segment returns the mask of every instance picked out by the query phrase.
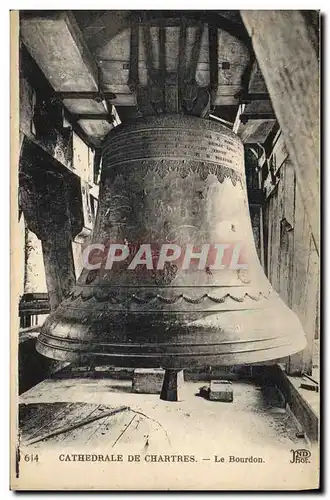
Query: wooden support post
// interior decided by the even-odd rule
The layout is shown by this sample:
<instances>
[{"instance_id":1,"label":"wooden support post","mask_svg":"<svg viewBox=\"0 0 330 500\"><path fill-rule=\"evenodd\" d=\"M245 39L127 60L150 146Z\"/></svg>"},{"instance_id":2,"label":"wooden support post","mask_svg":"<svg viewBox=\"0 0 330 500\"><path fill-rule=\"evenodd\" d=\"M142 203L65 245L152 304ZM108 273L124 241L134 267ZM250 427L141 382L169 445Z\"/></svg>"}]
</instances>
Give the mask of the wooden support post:
<instances>
[{"instance_id":1,"label":"wooden support post","mask_svg":"<svg viewBox=\"0 0 330 500\"><path fill-rule=\"evenodd\" d=\"M25 239L24 243L25 247L24 284L24 294L31 293L47 293L47 289L45 275L42 247L40 241L35 234L26 227L25 228Z\"/></svg>"},{"instance_id":2,"label":"wooden support post","mask_svg":"<svg viewBox=\"0 0 330 500\"><path fill-rule=\"evenodd\" d=\"M21 155L20 168L20 204L23 211L27 227L41 240L45 269L46 280L51 310L56 309L75 283L75 276L72 246L73 232L78 232L79 228L77 229L72 222L71 210L72 206L70 189L74 189L74 174L67 173L66 170L61 171L40 149L27 141ZM69 174L73 178L68 180Z\"/></svg>"},{"instance_id":3,"label":"wooden support post","mask_svg":"<svg viewBox=\"0 0 330 500\"><path fill-rule=\"evenodd\" d=\"M184 382L183 370L173 369L166 369L165 371L162 389L160 395L160 399L167 401L178 401L182 400L181 390Z\"/></svg>"},{"instance_id":4,"label":"wooden support post","mask_svg":"<svg viewBox=\"0 0 330 500\"><path fill-rule=\"evenodd\" d=\"M71 242L70 240L66 240L60 241L62 235L58 233L57 237L51 237L46 240L42 240L42 245L45 269L47 287L48 291L50 307L51 311L55 310L74 286L76 281L74 269L74 263Z\"/></svg>"},{"instance_id":5,"label":"wooden support post","mask_svg":"<svg viewBox=\"0 0 330 500\"><path fill-rule=\"evenodd\" d=\"M315 326L317 311L318 279L319 271L319 258L316 251L309 224L306 216L304 213L303 203L299 192L296 188L295 205L295 220L293 248L292 277L291 284L289 276L289 287L292 288L291 294L292 298L291 302L293 311L297 314L303 326L307 340L307 347L302 351L289 357L289 361L287 365L287 373L293 375L300 375L304 373L312 375L313 359L313 352L315 336Z\"/></svg>"},{"instance_id":6,"label":"wooden support post","mask_svg":"<svg viewBox=\"0 0 330 500\"><path fill-rule=\"evenodd\" d=\"M90 199L90 192L89 183L80 178L79 183L76 188L76 192L77 196L79 188L79 198L81 198L81 203L79 206L79 215L80 225L77 225L75 231L73 231L74 240L72 243L72 250L76 280L79 277L82 271L83 267L81 256L83 247L88 242L92 232L94 221ZM75 234L78 229L79 229L79 233Z\"/></svg>"},{"instance_id":7,"label":"wooden support post","mask_svg":"<svg viewBox=\"0 0 330 500\"><path fill-rule=\"evenodd\" d=\"M315 46L315 38L310 30L302 11L294 10L289 11L279 10L248 10L241 12L242 19L251 37L254 50L271 98L273 107L282 130L289 153L295 165L297 180L308 217L317 251L319 248L319 167L320 157L319 134L320 113L319 106L319 70L318 55Z\"/></svg>"}]
</instances>

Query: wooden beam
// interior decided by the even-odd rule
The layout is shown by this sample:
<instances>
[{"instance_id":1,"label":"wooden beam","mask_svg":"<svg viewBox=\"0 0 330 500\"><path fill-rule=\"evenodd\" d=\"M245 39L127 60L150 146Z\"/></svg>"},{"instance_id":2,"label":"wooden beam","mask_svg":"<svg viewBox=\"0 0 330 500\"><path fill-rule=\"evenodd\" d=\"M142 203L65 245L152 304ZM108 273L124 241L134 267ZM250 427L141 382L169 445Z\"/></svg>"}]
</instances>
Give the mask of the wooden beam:
<instances>
[{"instance_id":1,"label":"wooden beam","mask_svg":"<svg viewBox=\"0 0 330 500\"><path fill-rule=\"evenodd\" d=\"M218 60L219 60L218 48L219 44L218 39L218 29L215 22L208 25L209 43L209 55L210 77L210 85L211 99L213 103L218 90L219 78Z\"/></svg>"},{"instance_id":2,"label":"wooden beam","mask_svg":"<svg viewBox=\"0 0 330 500\"><path fill-rule=\"evenodd\" d=\"M201 47L202 38L204 30L204 26L202 22L199 22L197 26L197 30L196 30L194 39L191 51L190 59L187 63L186 73L185 77L188 81L195 80L196 76L197 66L199 59Z\"/></svg>"},{"instance_id":3,"label":"wooden beam","mask_svg":"<svg viewBox=\"0 0 330 500\"><path fill-rule=\"evenodd\" d=\"M248 94L249 90L250 83L254 68L256 64L255 55L252 49L251 45L250 44L249 51L249 59L243 72L241 78L241 89L235 94L235 98L239 100L240 103L245 103L247 94Z\"/></svg>"},{"instance_id":4,"label":"wooden beam","mask_svg":"<svg viewBox=\"0 0 330 500\"><path fill-rule=\"evenodd\" d=\"M245 111L246 105L247 104L240 104L238 108L238 109L233 127L233 132L236 134L238 134L238 130L240 126L240 115Z\"/></svg>"},{"instance_id":5,"label":"wooden beam","mask_svg":"<svg viewBox=\"0 0 330 500\"><path fill-rule=\"evenodd\" d=\"M45 15L39 15L40 11L36 11L34 15L22 16L20 26L20 31L22 39L35 60L55 90L98 90L98 69L73 15L70 11L50 11Z\"/></svg>"},{"instance_id":6,"label":"wooden beam","mask_svg":"<svg viewBox=\"0 0 330 500\"><path fill-rule=\"evenodd\" d=\"M241 11L241 15L247 29L251 36L254 50L268 89L276 115L284 135L286 144L296 169L297 180L308 217L317 250L319 250L319 180L320 146L319 127L320 119L319 96L319 70L318 55L305 18L301 11L265 10Z\"/></svg>"},{"instance_id":7,"label":"wooden beam","mask_svg":"<svg viewBox=\"0 0 330 500\"><path fill-rule=\"evenodd\" d=\"M25 46L22 43L20 53L21 72L35 91L40 92L45 99L52 99L57 97L61 98L60 93L56 93L31 55ZM64 106L64 117L72 126L72 128L83 141L88 145L95 147L95 144L92 137L89 137L83 130L78 123L74 121L72 114ZM42 147L45 146L39 142L31 135L29 139L37 143ZM93 94L99 96L98 92L93 92ZM82 96L78 98L87 98ZM73 94L80 94L78 92ZM64 99L69 97L63 97Z\"/></svg>"},{"instance_id":8,"label":"wooden beam","mask_svg":"<svg viewBox=\"0 0 330 500\"><path fill-rule=\"evenodd\" d=\"M87 113L79 113L81 114L76 114L72 115L74 120L104 120L110 122L108 123L113 123L114 119L113 115L102 113L95 113L91 114Z\"/></svg>"},{"instance_id":9,"label":"wooden beam","mask_svg":"<svg viewBox=\"0 0 330 500\"><path fill-rule=\"evenodd\" d=\"M269 101L270 99L269 94L267 93L247 93L245 97L241 99L241 101L239 102L247 104L254 101Z\"/></svg>"},{"instance_id":10,"label":"wooden beam","mask_svg":"<svg viewBox=\"0 0 330 500\"><path fill-rule=\"evenodd\" d=\"M65 230L59 230L55 236L56 228L52 235L51 232L47 238L42 240L43 255L45 268L46 280L49 297L50 311L54 311L60 304L72 289L75 284L74 262L70 237ZM53 226L53 221L49 220L50 226Z\"/></svg>"},{"instance_id":11,"label":"wooden beam","mask_svg":"<svg viewBox=\"0 0 330 500\"><path fill-rule=\"evenodd\" d=\"M131 91L135 93L139 80L138 69L139 47L139 26L135 24L131 27L130 40L130 55L129 74L128 85Z\"/></svg>"},{"instance_id":12,"label":"wooden beam","mask_svg":"<svg viewBox=\"0 0 330 500\"><path fill-rule=\"evenodd\" d=\"M92 99L98 101L96 102L101 102L103 98L111 100L116 98L116 94L115 94L111 92L103 92L102 90L102 95L100 92L96 91L68 91L64 92L56 92L56 96L60 98L61 99Z\"/></svg>"},{"instance_id":13,"label":"wooden beam","mask_svg":"<svg viewBox=\"0 0 330 500\"><path fill-rule=\"evenodd\" d=\"M214 17L217 25L219 29L222 29L242 42L248 47L250 47L250 39L247 32L245 28L241 23L237 23L233 22L229 19L221 15L218 11Z\"/></svg>"},{"instance_id":14,"label":"wooden beam","mask_svg":"<svg viewBox=\"0 0 330 500\"><path fill-rule=\"evenodd\" d=\"M70 124L72 127L72 129L86 145L94 149L98 146L97 145L93 137L87 135L80 125L79 124L74 115L65 108L64 111L64 116Z\"/></svg>"},{"instance_id":15,"label":"wooden beam","mask_svg":"<svg viewBox=\"0 0 330 500\"><path fill-rule=\"evenodd\" d=\"M265 112L267 113L259 112L261 113L256 112L254 113L243 113L239 115L239 118L242 123L245 124L250 120L272 120L276 119L275 113L271 112Z\"/></svg>"},{"instance_id":16,"label":"wooden beam","mask_svg":"<svg viewBox=\"0 0 330 500\"><path fill-rule=\"evenodd\" d=\"M71 11L63 11L59 12L51 12L46 15L31 14L23 17L21 22L22 36L34 59L43 71L51 85L57 91L56 96L62 99L79 98L85 99L89 97L99 102L104 101L106 104L106 99L100 90L99 71L94 59L89 50L74 16ZM81 137L85 135L82 128L77 125L78 119L104 120L112 122L111 114L104 115L97 114L90 117L84 114L76 117L71 115ZM52 36L44 44L39 42L49 29ZM117 97L110 91L106 98L111 99ZM95 146L96 142L92 139L87 141ZM69 60L73 63L69 66L65 63ZM52 59L53 51L57 57ZM53 46L58 47L55 53ZM77 92L72 92L74 88Z\"/></svg>"}]
</instances>

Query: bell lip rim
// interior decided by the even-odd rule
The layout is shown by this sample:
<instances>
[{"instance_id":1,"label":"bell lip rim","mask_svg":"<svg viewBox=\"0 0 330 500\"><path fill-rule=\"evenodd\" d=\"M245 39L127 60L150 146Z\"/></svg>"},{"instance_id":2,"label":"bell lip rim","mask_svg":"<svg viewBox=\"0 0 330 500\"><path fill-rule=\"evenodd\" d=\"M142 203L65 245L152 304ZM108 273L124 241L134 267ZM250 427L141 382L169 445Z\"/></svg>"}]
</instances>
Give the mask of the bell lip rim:
<instances>
[{"instance_id":1,"label":"bell lip rim","mask_svg":"<svg viewBox=\"0 0 330 500\"><path fill-rule=\"evenodd\" d=\"M288 345L274 346L257 350L253 349L247 352L211 353L207 355L204 353L199 353L194 356L190 355L190 362L188 353L177 353L176 359L169 354L163 353L159 353L152 358L145 353L138 355L137 353L129 355L121 353L116 354L112 353L99 353L77 352L77 350L70 350L57 347L53 347L37 338L36 349L38 353L46 357L54 360L72 362L79 362L83 363L93 361L105 362L115 367L130 368L150 368L179 369L202 368L212 365L216 366L221 365L227 366L240 365L247 365L265 362L274 361L274 365L278 359L301 352L307 346L307 338L302 336L297 342L292 342ZM256 353L264 354L256 359ZM161 358L169 360L161 362ZM289 347L290 345L291 349L284 349ZM268 351L270 355L265 355ZM210 358L206 361L205 362L205 358Z\"/></svg>"}]
</instances>

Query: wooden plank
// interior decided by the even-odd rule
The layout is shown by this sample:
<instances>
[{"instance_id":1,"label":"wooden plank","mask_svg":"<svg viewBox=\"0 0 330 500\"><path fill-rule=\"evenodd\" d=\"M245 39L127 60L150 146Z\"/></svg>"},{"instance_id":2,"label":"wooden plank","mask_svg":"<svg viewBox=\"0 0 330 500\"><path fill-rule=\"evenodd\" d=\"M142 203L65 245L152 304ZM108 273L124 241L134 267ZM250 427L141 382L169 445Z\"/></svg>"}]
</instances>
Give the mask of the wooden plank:
<instances>
[{"instance_id":1,"label":"wooden plank","mask_svg":"<svg viewBox=\"0 0 330 500\"><path fill-rule=\"evenodd\" d=\"M22 435L22 441L25 442L42 433L46 433L48 428L54 425L54 420L59 420L68 414L72 411L72 403L53 403L51 404L39 404L37 411L33 412L27 420L21 424L20 428Z\"/></svg>"},{"instance_id":2,"label":"wooden plank","mask_svg":"<svg viewBox=\"0 0 330 500\"><path fill-rule=\"evenodd\" d=\"M311 374L312 370L312 360L315 329L315 321L317 314L317 298L319 267L319 259L311 232L311 230L298 185L297 184L296 191L294 245L294 255L292 288L292 308L299 318L306 334L307 340L307 346L305 350L290 357L288 368L288 374L301 374L304 372Z\"/></svg>"},{"instance_id":3,"label":"wooden plank","mask_svg":"<svg viewBox=\"0 0 330 500\"><path fill-rule=\"evenodd\" d=\"M141 451L144 447L149 445L151 440L152 428L151 422L145 417L141 415L134 413L134 418L127 427L125 431L119 438L114 446L119 446L125 444L129 444L133 453L135 452Z\"/></svg>"},{"instance_id":4,"label":"wooden plank","mask_svg":"<svg viewBox=\"0 0 330 500\"><path fill-rule=\"evenodd\" d=\"M107 111L105 106L103 102L98 102L95 100L81 97L80 99L76 98L69 99L71 98L64 98L63 103L70 112L75 115L84 114L91 114L106 113Z\"/></svg>"},{"instance_id":5,"label":"wooden plank","mask_svg":"<svg viewBox=\"0 0 330 500\"><path fill-rule=\"evenodd\" d=\"M113 124L110 124L108 121L102 120L97 121L89 119L81 119L78 123L87 135L92 136L96 145L98 139L100 141L109 131L113 129Z\"/></svg>"},{"instance_id":6,"label":"wooden plank","mask_svg":"<svg viewBox=\"0 0 330 500\"><path fill-rule=\"evenodd\" d=\"M317 292L319 268L319 261L313 240L309 223L300 193L299 187L296 183L295 168L288 157L282 164L278 174L280 178L278 185L267 201L268 227L268 275L273 287L278 291L281 297L288 306L292 308L299 318L306 334L308 344L305 350L288 358L287 370L291 374L300 374L306 371L310 374L312 367L312 359L315 331L315 323L317 315ZM278 157L283 158L284 147L275 148L274 154L275 164Z\"/></svg>"},{"instance_id":7,"label":"wooden plank","mask_svg":"<svg viewBox=\"0 0 330 500\"><path fill-rule=\"evenodd\" d=\"M49 418L46 425L27 441L26 445L41 443L45 441L55 444L64 442L67 445L80 443L80 436L84 437L90 428L100 420L107 417L124 411L129 408L125 406L113 407L101 407L101 405L93 405L85 403L79 410L77 415L77 404L73 405L70 412L63 411L60 416L58 415L55 421ZM45 429L49 423L50 421L51 427L46 432ZM61 417L66 413L65 418ZM59 421L61 425L57 425Z\"/></svg>"},{"instance_id":8,"label":"wooden plank","mask_svg":"<svg viewBox=\"0 0 330 500\"><path fill-rule=\"evenodd\" d=\"M35 403L37 404L20 404L19 407L19 418L18 416L20 426L24 426L31 418L34 418L37 413L40 409L40 404Z\"/></svg>"},{"instance_id":9,"label":"wooden plank","mask_svg":"<svg viewBox=\"0 0 330 500\"><path fill-rule=\"evenodd\" d=\"M40 418L34 428L30 426L29 432L24 432L23 437L25 442L33 441L45 437L45 440L42 440L37 443L34 443L34 446L40 445L45 442L53 444L57 444L65 441L66 443L71 441L71 430L48 438L46 436L51 433L66 426L72 425L88 417L97 412L99 405L95 404L79 403L66 403L63 408L56 407L54 403L50 403L48 404L43 404L42 409L43 417L41 421L42 425L40 425Z\"/></svg>"},{"instance_id":10,"label":"wooden plank","mask_svg":"<svg viewBox=\"0 0 330 500\"><path fill-rule=\"evenodd\" d=\"M270 209L269 211L271 215L271 222L269 254L269 266L270 272L269 277L273 287L279 293L279 266L280 232L280 225L281 215L279 207L279 191L278 186L273 192L271 199Z\"/></svg>"},{"instance_id":11,"label":"wooden plank","mask_svg":"<svg viewBox=\"0 0 330 500\"><path fill-rule=\"evenodd\" d=\"M306 373L310 375L312 374L313 361L313 353L315 333L315 320L317 313L317 295L319 268L319 260L312 237L310 235L309 242L310 246L308 264L306 272L306 283L304 299L297 313L301 320L307 339L307 346L302 352L290 357L289 372L292 373Z\"/></svg>"},{"instance_id":12,"label":"wooden plank","mask_svg":"<svg viewBox=\"0 0 330 500\"><path fill-rule=\"evenodd\" d=\"M267 204L268 226L267 253L267 263L268 277L271 283L272 269L272 240L273 218L273 209L272 211L273 198L271 197L267 200Z\"/></svg>"},{"instance_id":13,"label":"wooden plank","mask_svg":"<svg viewBox=\"0 0 330 500\"><path fill-rule=\"evenodd\" d=\"M288 158L285 163L284 174L284 182L283 186L284 192L284 216L290 225L294 227L295 198L296 182L295 171L294 166L290 159Z\"/></svg>"},{"instance_id":14,"label":"wooden plank","mask_svg":"<svg viewBox=\"0 0 330 500\"><path fill-rule=\"evenodd\" d=\"M319 65L315 48L302 12L297 10L286 11L282 10L242 10L241 15L245 25L252 38L252 42L258 62L266 83L278 121L283 131L287 147L296 169L297 181L301 190L303 203L306 209L317 251L319 247L319 164L320 160L319 131L320 114L319 105Z\"/></svg>"},{"instance_id":15,"label":"wooden plank","mask_svg":"<svg viewBox=\"0 0 330 500\"><path fill-rule=\"evenodd\" d=\"M88 435L95 426L98 426L100 422L104 422L104 419L100 419L83 425L75 429L70 430L52 438L51 438L54 443L65 443L66 446L72 444L80 443L81 437ZM85 403L83 407L79 411L74 413L74 416L70 415L63 425L71 425L84 419L92 417L96 417L103 413L111 408L111 407L103 405L93 404L89 404Z\"/></svg>"},{"instance_id":16,"label":"wooden plank","mask_svg":"<svg viewBox=\"0 0 330 500\"><path fill-rule=\"evenodd\" d=\"M142 412L140 412L132 410L130 413L134 416L124 430L114 443L112 447L125 445L129 445L131 453L137 452L138 453L149 448L156 445L159 450L164 446L168 446L169 442L169 438L165 429L158 420L152 418Z\"/></svg>"},{"instance_id":17,"label":"wooden plank","mask_svg":"<svg viewBox=\"0 0 330 500\"><path fill-rule=\"evenodd\" d=\"M94 435L97 434L100 428L104 429L105 423L111 420L112 421L120 420L122 413L121 413L110 416L109 415L83 426L76 429L71 432L69 437L67 438L72 442L76 441L77 443L81 443L85 444L91 441ZM107 406L104 405L99 405L98 412L104 412ZM103 431L99 433L103 436L107 432Z\"/></svg>"},{"instance_id":18,"label":"wooden plank","mask_svg":"<svg viewBox=\"0 0 330 500\"><path fill-rule=\"evenodd\" d=\"M249 84L249 94L257 93L264 94L264 96L268 96L267 88L262 74L257 62L255 61L252 69Z\"/></svg>"},{"instance_id":19,"label":"wooden plank","mask_svg":"<svg viewBox=\"0 0 330 500\"><path fill-rule=\"evenodd\" d=\"M294 224L295 176L293 164L288 160L283 166L281 173L282 182L280 183L279 187L283 193L282 202L281 238L281 242L280 246L281 250L280 255L280 287L281 297L290 308L292 304L292 285L293 271L294 249Z\"/></svg>"},{"instance_id":20,"label":"wooden plank","mask_svg":"<svg viewBox=\"0 0 330 500\"><path fill-rule=\"evenodd\" d=\"M244 144L249 144L264 143L275 123L277 121L273 119L253 119L244 124L241 122L238 123L238 127L237 134L241 139Z\"/></svg>"},{"instance_id":21,"label":"wooden plank","mask_svg":"<svg viewBox=\"0 0 330 500\"><path fill-rule=\"evenodd\" d=\"M284 162L288 157L288 152L285 143L284 138L282 133L280 133L274 145L271 157L273 161L274 171L275 174L283 164Z\"/></svg>"},{"instance_id":22,"label":"wooden plank","mask_svg":"<svg viewBox=\"0 0 330 500\"><path fill-rule=\"evenodd\" d=\"M85 434L83 438L83 442L97 446L101 442L102 444L106 440L108 446L112 448L123 433L132 422L135 415L132 411L128 410L127 411L110 416L100 422L92 428L88 429L88 433ZM75 436L78 440L79 435Z\"/></svg>"}]
</instances>

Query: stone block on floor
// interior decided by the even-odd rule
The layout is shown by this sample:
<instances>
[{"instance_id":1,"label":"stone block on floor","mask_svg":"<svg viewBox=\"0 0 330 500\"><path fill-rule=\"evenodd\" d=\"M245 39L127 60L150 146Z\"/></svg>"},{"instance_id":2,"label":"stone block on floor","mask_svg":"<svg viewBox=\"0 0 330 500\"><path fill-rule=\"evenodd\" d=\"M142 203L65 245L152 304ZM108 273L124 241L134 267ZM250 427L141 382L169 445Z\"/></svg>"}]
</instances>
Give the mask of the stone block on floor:
<instances>
[{"instance_id":1,"label":"stone block on floor","mask_svg":"<svg viewBox=\"0 0 330 500\"><path fill-rule=\"evenodd\" d=\"M233 402L233 390L231 381L221 380L211 380L209 390L209 399L212 401L229 402Z\"/></svg>"},{"instance_id":2,"label":"stone block on floor","mask_svg":"<svg viewBox=\"0 0 330 500\"><path fill-rule=\"evenodd\" d=\"M151 369L139 368L134 370L133 376L132 387L132 392L136 393L153 394L160 394L162 386L164 375L164 369Z\"/></svg>"}]
</instances>

